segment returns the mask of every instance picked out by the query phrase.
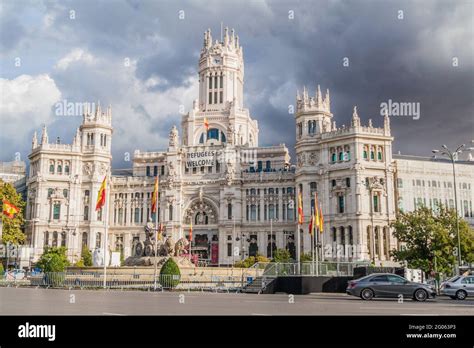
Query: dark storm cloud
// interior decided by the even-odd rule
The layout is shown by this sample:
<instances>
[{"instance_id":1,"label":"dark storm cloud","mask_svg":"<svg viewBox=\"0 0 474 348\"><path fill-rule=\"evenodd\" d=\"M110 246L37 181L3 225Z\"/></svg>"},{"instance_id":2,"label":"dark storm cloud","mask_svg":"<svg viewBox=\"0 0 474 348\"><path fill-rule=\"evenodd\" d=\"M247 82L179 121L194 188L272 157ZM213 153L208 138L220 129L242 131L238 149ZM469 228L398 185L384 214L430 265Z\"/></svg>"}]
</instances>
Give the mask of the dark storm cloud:
<instances>
[{"instance_id":1,"label":"dark storm cloud","mask_svg":"<svg viewBox=\"0 0 474 348\"><path fill-rule=\"evenodd\" d=\"M130 129L120 123L115 123L114 162L122 166L122 154L132 142L140 149L164 149L169 128L182 120L174 105L182 103L190 109L189 98L181 100L177 88L189 88L196 80L198 59L204 31L210 26L215 40L220 37L220 22L236 30L244 49L245 65L245 103L260 126L260 145L284 143L292 150L295 140L294 115L288 113L288 106L295 103L296 90L306 85L312 95L318 83L324 91L330 89L332 110L338 125L350 122L353 106L357 105L363 124L371 117L375 125L381 125L380 103L389 99L400 102L420 102L421 114L419 121L406 117L392 117L392 133L395 138L394 149L410 154L429 155L431 149L442 143L453 144L474 139L473 113L474 78L473 57L473 3L469 1L343 1L194 1L80 1L48 2L37 8L41 14L51 16L50 27L30 31L27 38L20 29L10 35L13 26L7 25L7 39L2 38L2 44L10 48L9 60L21 53L41 55L53 62L48 71L43 64L37 73L50 73L64 98L111 103L118 121L128 117L147 120L155 142L145 141L137 129ZM52 67L74 48L81 48L96 58L92 64L72 63L64 72ZM136 63L133 77L145 85L145 90L130 97L129 86L135 82L122 71L124 58ZM172 94L174 99L152 103L148 94L145 101L138 100L140 93L150 93L158 98ZM3 68L1 74L10 77L22 72ZM9 39L15 35L22 35L22 44ZM31 23L14 22L17 27L31 27ZM77 14L74 22L69 17L70 8ZM20 2L8 7L25 7L27 2ZM458 57L459 67L452 67L453 57ZM344 57L349 58L349 67L342 66ZM163 110L163 103L171 105L170 110ZM293 11L294 19L289 19L289 11ZM398 19L399 11L403 11L403 19ZM72 135L74 131L69 130L63 134ZM62 133L59 122L56 131ZM184 19L178 18L183 10Z\"/></svg>"}]
</instances>

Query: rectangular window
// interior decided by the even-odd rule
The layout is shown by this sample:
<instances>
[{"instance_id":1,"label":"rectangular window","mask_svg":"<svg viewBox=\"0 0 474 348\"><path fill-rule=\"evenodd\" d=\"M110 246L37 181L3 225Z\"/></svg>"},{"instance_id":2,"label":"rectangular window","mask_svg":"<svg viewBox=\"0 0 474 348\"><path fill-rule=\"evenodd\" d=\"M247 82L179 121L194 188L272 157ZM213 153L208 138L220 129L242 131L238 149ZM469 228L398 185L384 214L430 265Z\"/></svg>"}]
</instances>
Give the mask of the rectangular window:
<instances>
[{"instance_id":1,"label":"rectangular window","mask_svg":"<svg viewBox=\"0 0 474 348\"><path fill-rule=\"evenodd\" d=\"M220 91L220 96L219 94L220 100L219 102L222 104L223 102L223 93L224 92Z\"/></svg>"},{"instance_id":2,"label":"rectangular window","mask_svg":"<svg viewBox=\"0 0 474 348\"><path fill-rule=\"evenodd\" d=\"M61 207L59 203L55 203L57 204L54 204L53 209L53 219L55 220L59 220L60 218L60 207Z\"/></svg>"},{"instance_id":3,"label":"rectangular window","mask_svg":"<svg viewBox=\"0 0 474 348\"><path fill-rule=\"evenodd\" d=\"M220 88L223 88L223 77L221 74L220 79Z\"/></svg>"},{"instance_id":4,"label":"rectangular window","mask_svg":"<svg viewBox=\"0 0 474 348\"><path fill-rule=\"evenodd\" d=\"M217 104L218 102L217 95L217 91L215 91L214 94L214 104Z\"/></svg>"},{"instance_id":5,"label":"rectangular window","mask_svg":"<svg viewBox=\"0 0 474 348\"><path fill-rule=\"evenodd\" d=\"M350 188L351 186L351 182L350 178L346 178L346 187Z\"/></svg>"},{"instance_id":6,"label":"rectangular window","mask_svg":"<svg viewBox=\"0 0 474 348\"><path fill-rule=\"evenodd\" d=\"M212 83L212 77L209 77L209 89L212 89L213 88Z\"/></svg>"},{"instance_id":7,"label":"rectangular window","mask_svg":"<svg viewBox=\"0 0 474 348\"><path fill-rule=\"evenodd\" d=\"M344 196L339 196L338 199L338 207L339 213L344 213Z\"/></svg>"},{"instance_id":8,"label":"rectangular window","mask_svg":"<svg viewBox=\"0 0 474 348\"><path fill-rule=\"evenodd\" d=\"M154 169L153 175L156 177L158 174L158 165L157 167L155 164Z\"/></svg>"},{"instance_id":9,"label":"rectangular window","mask_svg":"<svg viewBox=\"0 0 474 348\"><path fill-rule=\"evenodd\" d=\"M212 104L212 92L209 92L209 98L208 103L211 104Z\"/></svg>"},{"instance_id":10,"label":"rectangular window","mask_svg":"<svg viewBox=\"0 0 474 348\"><path fill-rule=\"evenodd\" d=\"M227 243L227 256L230 257L232 256L232 243Z\"/></svg>"},{"instance_id":11,"label":"rectangular window","mask_svg":"<svg viewBox=\"0 0 474 348\"><path fill-rule=\"evenodd\" d=\"M403 188L403 180L401 178L397 178L397 187L399 188Z\"/></svg>"},{"instance_id":12,"label":"rectangular window","mask_svg":"<svg viewBox=\"0 0 474 348\"><path fill-rule=\"evenodd\" d=\"M380 211L379 208L379 197L376 193L373 197L373 202L374 212L378 212Z\"/></svg>"},{"instance_id":13,"label":"rectangular window","mask_svg":"<svg viewBox=\"0 0 474 348\"><path fill-rule=\"evenodd\" d=\"M89 219L89 206L84 206L84 221L88 221Z\"/></svg>"},{"instance_id":14,"label":"rectangular window","mask_svg":"<svg viewBox=\"0 0 474 348\"><path fill-rule=\"evenodd\" d=\"M146 166L146 175L147 177L150 176L150 166Z\"/></svg>"}]
</instances>

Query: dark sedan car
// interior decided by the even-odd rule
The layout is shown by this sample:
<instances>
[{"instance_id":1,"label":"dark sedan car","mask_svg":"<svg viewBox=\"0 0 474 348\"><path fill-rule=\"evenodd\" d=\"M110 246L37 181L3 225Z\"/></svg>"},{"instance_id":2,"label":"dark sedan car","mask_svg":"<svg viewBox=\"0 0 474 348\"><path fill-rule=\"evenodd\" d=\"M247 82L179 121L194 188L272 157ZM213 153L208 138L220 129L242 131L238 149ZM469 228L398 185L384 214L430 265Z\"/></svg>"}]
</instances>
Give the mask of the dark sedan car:
<instances>
[{"instance_id":1,"label":"dark sedan car","mask_svg":"<svg viewBox=\"0 0 474 348\"><path fill-rule=\"evenodd\" d=\"M365 300L369 300L375 297L396 298L401 295L405 298L412 298L417 301L424 301L428 298L437 296L434 288L426 284L411 282L404 278L394 274L387 273L379 274L373 274L354 280L349 281L346 291L347 294L359 297Z\"/></svg>"}]
</instances>

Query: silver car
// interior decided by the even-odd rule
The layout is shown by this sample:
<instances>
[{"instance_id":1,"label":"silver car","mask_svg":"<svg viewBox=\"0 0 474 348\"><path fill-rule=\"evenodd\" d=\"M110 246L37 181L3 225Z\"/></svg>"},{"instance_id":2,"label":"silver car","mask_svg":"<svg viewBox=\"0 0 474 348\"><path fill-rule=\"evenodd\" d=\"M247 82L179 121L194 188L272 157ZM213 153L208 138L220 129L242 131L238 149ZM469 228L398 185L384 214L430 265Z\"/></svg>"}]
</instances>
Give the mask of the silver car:
<instances>
[{"instance_id":1,"label":"silver car","mask_svg":"<svg viewBox=\"0 0 474 348\"><path fill-rule=\"evenodd\" d=\"M457 276L448 280L441 285L441 295L445 295L450 297L453 299L463 300L470 296L474 296L474 275L467 276Z\"/></svg>"},{"instance_id":2,"label":"silver car","mask_svg":"<svg viewBox=\"0 0 474 348\"><path fill-rule=\"evenodd\" d=\"M412 298L417 301L424 301L428 298L437 296L434 288L426 284L411 282L400 276L389 273L375 273L358 279L349 281L346 291L347 294L359 297L365 300L369 300L376 297L398 298L400 295L406 298Z\"/></svg>"}]
</instances>

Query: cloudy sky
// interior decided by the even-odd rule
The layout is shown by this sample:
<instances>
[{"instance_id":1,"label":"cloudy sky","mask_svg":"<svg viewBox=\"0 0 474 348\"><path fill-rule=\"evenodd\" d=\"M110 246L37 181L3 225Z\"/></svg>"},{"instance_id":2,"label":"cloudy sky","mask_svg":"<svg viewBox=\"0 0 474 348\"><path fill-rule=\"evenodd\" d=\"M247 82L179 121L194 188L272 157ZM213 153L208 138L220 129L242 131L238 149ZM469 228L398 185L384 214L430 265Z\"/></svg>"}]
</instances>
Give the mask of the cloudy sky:
<instances>
[{"instance_id":1,"label":"cloudy sky","mask_svg":"<svg viewBox=\"0 0 474 348\"><path fill-rule=\"evenodd\" d=\"M63 142L70 143L81 117L55 116L55 104L65 100L69 102L93 102L99 100L102 105L112 105L114 130L113 145L114 167L128 167L123 154L136 150L161 150L166 147L168 131L173 124L180 125L179 105L190 108L197 95L197 63L205 29L211 28L216 38L220 32L220 23L235 29L244 48L245 66L245 103L260 126L260 144L286 143L291 149L294 144L294 117L288 113L288 106L295 103L296 90L306 85L313 94L318 83L331 91L332 110L338 125L349 122L355 104L364 123L371 117L375 125L381 125L380 103L388 101L420 103L420 118L392 117L392 132L395 137L394 150L404 154L431 155L431 149L445 143L452 146L474 139L474 15L474 1L378 1L374 0L306 1L170 1L107 0L57 1L1 0L0 9L0 161L13 160L17 152L25 159L30 149L32 133L44 124L48 126L50 140L60 136Z\"/></svg>"}]
</instances>

